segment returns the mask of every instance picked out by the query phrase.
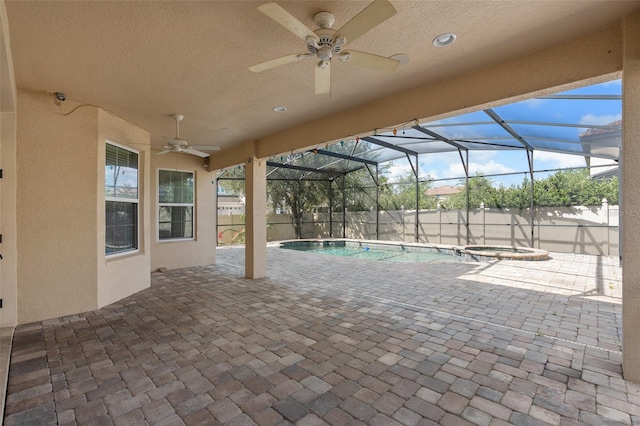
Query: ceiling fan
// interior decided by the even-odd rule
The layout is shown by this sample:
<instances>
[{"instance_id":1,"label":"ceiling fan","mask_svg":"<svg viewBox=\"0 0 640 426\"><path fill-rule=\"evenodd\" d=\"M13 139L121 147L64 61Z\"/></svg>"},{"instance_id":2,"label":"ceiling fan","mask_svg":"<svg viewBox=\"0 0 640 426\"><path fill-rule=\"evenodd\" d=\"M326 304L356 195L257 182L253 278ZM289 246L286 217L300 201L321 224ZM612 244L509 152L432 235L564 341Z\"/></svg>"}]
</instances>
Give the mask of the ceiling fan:
<instances>
[{"instance_id":1,"label":"ceiling fan","mask_svg":"<svg viewBox=\"0 0 640 426\"><path fill-rule=\"evenodd\" d=\"M320 59L315 68L315 94L321 94L330 93L330 73L331 59L337 57L343 62L347 62L357 66L384 72L393 72L401 62L397 60L377 55L353 50L343 50L352 42L378 25L390 18L397 12L388 0L375 0L341 28L337 30L331 28L335 21L334 15L325 11L316 13L313 17L313 21L319 28L314 32L275 2L266 3L258 7L260 11L287 29L306 42L306 53L297 53L274 59L249 67L252 72L261 72L282 65L304 59L313 58Z\"/></svg>"},{"instance_id":2,"label":"ceiling fan","mask_svg":"<svg viewBox=\"0 0 640 426\"><path fill-rule=\"evenodd\" d=\"M164 150L158 153L157 155L163 155L171 152L192 154L203 158L211 155L198 149L213 151L221 149L217 145L195 147L189 146L186 140L180 139L179 132L179 123L183 120L184 116L179 114L174 114L170 116L176 121L176 138L164 137L167 141L168 145L164 146Z\"/></svg>"}]
</instances>

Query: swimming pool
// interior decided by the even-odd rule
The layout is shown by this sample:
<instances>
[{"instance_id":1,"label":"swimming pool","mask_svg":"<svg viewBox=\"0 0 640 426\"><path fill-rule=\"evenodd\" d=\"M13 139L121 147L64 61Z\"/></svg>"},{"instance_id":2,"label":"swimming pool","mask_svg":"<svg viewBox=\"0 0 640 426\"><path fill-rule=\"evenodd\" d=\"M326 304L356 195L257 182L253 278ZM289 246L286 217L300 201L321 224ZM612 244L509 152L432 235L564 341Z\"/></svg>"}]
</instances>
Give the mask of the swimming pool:
<instances>
[{"instance_id":1,"label":"swimming pool","mask_svg":"<svg viewBox=\"0 0 640 426\"><path fill-rule=\"evenodd\" d=\"M408 247L403 245L393 244L386 244L352 241L320 241L299 240L280 243L282 248L308 252L314 252L331 255L354 258L376 260L399 263L416 262L450 262L455 260L453 254L452 250L434 248L418 247Z\"/></svg>"},{"instance_id":2,"label":"swimming pool","mask_svg":"<svg viewBox=\"0 0 640 426\"><path fill-rule=\"evenodd\" d=\"M423 243L413 243L382 241L374 241L343 239L308 239L284 241L279 244L281 248L347 257L378 260L401 263L406 262L439 262L456 261L469 262L507 260L520 261L531 261L546 260L550 258L548 251L524 247L475 245L459 246Z\"/></svg>"}]
</instances>

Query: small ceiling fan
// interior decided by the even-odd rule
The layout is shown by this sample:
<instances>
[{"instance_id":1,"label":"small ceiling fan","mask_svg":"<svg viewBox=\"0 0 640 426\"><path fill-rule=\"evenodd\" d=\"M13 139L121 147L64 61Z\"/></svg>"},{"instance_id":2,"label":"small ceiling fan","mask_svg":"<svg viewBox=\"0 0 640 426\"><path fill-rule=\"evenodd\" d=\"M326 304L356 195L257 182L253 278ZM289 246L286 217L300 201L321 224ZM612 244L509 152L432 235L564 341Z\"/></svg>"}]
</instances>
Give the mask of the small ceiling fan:
<instances>
[{"instance_id":1,"label":"small ceiling fan","mask_svg":"<svg viewBox=\"0 0 640 426\"><path fill-rule=\"evenodd\" d=\"M258 7L260 11L287 29L306 42L306 53L296 53L271 60L249 67L252 72L261 72L282 65L304 59L313 58L320 59L315 68L315 94L322 94L330 93L330 73L331 59L337 57L343 62L366 68L384 72L393 72L401 62L397 60L377 55L353 50L344 50L348 45L367 32L396 14L396 10L388 0L375 0L337 31L331 28L335 21L334 15L325 11L316 13L313 17L313 21L319 28L314 32L275 2L266 3Z\"/></svg>"},{"instance_id":2,"label":"small ceiling fan","mask_svg":"<svg viewBox=\"0 0 640 426\"><path fill-rule=\"evenodd\" d=\"M163 155L171 152L192 154L203 158L211 156L209 155L211 154L197 150L200 149L210 151L215 151L220 149L217 145L205 146L201 146L195 147L189 146L187 140L180 139L179 132L179 123L183 120L184 116L179 114L174 114L170 116L176 121L176 138L164 137L167 141L168 145L164 146L164 150L158 153L157 155Z\"/></svg>"}]
</instances>

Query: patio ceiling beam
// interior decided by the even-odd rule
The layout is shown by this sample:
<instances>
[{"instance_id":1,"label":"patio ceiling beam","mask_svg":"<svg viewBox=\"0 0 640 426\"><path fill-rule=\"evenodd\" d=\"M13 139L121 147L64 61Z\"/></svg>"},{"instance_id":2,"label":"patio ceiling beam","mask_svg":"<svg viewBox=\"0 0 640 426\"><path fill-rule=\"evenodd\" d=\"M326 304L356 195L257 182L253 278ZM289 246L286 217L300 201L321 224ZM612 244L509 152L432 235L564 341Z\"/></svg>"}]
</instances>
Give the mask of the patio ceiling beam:
<instances>
[{"instance_id":1,"label":"patio ceiling beam","mask_svg":"<svg viewBox=\"0 0 640 426\"><path fill-rule=\"evenodd\" d=\"M517 140L525 147L529 150L534 150L533 146L528 142L517 132L501 117L492 109L485 109L484 112L506 131Z\"/></svg>"},{"instance_id":2,"label":"patio ceiling beam","mask_svg":"<svg viewBox=\"0 0 640 426\"><path fill-rule=\"evenodd\" d=\"M361 139L368 142L382 147L391 149L409 155L417 155L417 152L408 149L400 146L395 145L391 143L383 141L373 137L368 136Z\"/></svg>"}]
</instances>

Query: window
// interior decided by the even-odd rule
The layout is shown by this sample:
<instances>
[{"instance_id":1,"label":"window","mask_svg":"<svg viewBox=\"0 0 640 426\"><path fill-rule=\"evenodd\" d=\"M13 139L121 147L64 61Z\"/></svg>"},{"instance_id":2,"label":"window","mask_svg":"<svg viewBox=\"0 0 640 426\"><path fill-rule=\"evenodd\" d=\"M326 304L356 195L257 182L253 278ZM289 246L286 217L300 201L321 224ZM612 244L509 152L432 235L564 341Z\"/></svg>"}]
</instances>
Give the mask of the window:
<instances>
[{"instance_id":1,"label":"window","mask_svg":"<svg viewBox=\"0 0 640 426\"><path fill-rule=\"evenodd\" d=\"M105 222L106 226L105 239L105 251L107 255L136 250L138 249L138 184L138 153L107 142L106 147L105 178L105 193L106 209Z\"/></svg>"},{"instance_id":2,"label":"window","mask_svg":"<svg viewBox=\"0 0 640 426\"><path fill-rule=\"evenodd\" d=\"M158 197L159 203L158 226L158 236L160 240L179 239L189 239L193 238L194 189L194 173L190 172L170 170L159 170L158 179Z\"/></svg>"}]
</instances>

